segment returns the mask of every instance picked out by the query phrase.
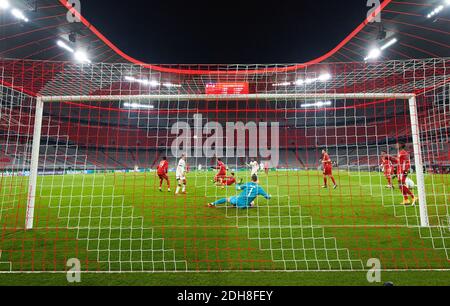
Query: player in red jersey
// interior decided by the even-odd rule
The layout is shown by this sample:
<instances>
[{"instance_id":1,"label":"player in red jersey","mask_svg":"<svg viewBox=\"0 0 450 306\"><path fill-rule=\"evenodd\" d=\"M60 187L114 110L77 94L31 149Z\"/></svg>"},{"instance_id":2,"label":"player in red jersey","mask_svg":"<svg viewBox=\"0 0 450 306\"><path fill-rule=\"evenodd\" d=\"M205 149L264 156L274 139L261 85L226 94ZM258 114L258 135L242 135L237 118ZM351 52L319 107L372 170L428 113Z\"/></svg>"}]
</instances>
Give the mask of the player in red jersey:
<instances>
[{"instance_id":1,"label":"player in red jersey","mask_svg":"<svg viewBox=\"0 0 450 306\"><path fill-rule=\"evenodd\" d=\"M381 154L381 165L384 172L384 176L385 176L388 182L387 188L393 188L392 181L392 177L394 174L394 167L391 160L390 156L388 155L386 151L382 151Z\"/></svg>"},{"instance_id":2,"label":"player in red jersey","mask_svg":"<svg viewBox=\"0 0 450 306\"><path fill-rule=\"evenodd\" d=\"M334 185L333 189L334 188L335 189L338 187L336 183L335 179L332 172L333 168L332 162L326 150L322 150L322 159L321 159L323 167L323 171L324 185L322 188L328 188L327 177L330 177Z\"/></svg>"},{"instance_id":3,"label":"player in red jersey","mask_svg":"<svg viewBox=\"0 0 450 306\"><path fill-rule=\"evenodd\" d=\"M160 180L160 182L159 191L162 192L162 186L164 179L167 183L168 187L168 192L171 192L170 185L170 181L168 177L168 167L169 165L166 157L163 157L161 162L160 163L157 168L157 174Z\"/></svg>"},{"instance_id":4,"label":"player in red jersey","mask_svg":"<svg viewBox=\"0 0 450 306\"><path fill-rule=\"evenodd\" d=\"M401 205L410 205L414 206L416 202L416 198L407 186L406 181L409 172L411 167L410 158L409 152L405 150L406 146L404 143L398 143L397 146L399 152L397 157L392 157L390 158L392 162L397 164L397 175L400 189L402 193L404 199ZM411 203L408 197L411 197L412 201Z\"/></svg>"},{"instance_id":5,"label":"player in red jersey","mask_svg":"<svg viewBox=\"0 0 450 306\"><path fill-rule=\"evenodd\" d=\"M227 168L220 158L218 159L217 160L217 164L216 168L218 171L218 172L214 178L214 182L216 183L220 183L223 189L224 187L225 189L225 183L224 185L223 180L225 180L227 175Z\"/></svg>"},{"instance_id":6,"label":"player in red jersey","mask_svg":"<svg viewBox=\"0 0 450 306\"><path fill-rule=\"evenodd\" d=\"M230 177L225 177L227 178L223 179L221 185L226 186L231 186L237 182L236 179L235 174L236 173L232 172ZM240 184L242 184L243 179L241 177L240 181Z\"/></svg>"}]
</instances>

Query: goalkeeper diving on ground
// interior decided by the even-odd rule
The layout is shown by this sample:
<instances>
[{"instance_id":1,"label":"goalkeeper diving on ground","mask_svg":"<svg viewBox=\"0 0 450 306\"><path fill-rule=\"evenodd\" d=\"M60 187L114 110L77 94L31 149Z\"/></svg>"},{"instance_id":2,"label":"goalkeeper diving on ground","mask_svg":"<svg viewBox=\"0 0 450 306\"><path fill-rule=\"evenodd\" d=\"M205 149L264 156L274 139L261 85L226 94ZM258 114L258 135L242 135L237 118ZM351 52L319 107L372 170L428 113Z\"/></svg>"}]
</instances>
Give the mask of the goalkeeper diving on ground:
<instances>
[{"instance_id":1,"label":"goalkeeper diving on ground","mask_svg":"<svg viewBox=\"0 0 450 306\"><path fill-rule=\"evenodd\" d=\"M218 205L222 205L228 203L237 208L243 209L256 207L254 200L260 195L269 200L271 199L271 196L266 193L263 188L259 184L257 175L253 175L251 182L244 185L240 184L236 186L236 190L243 191L239 195L228 198L223 198L213 203L208 204L209 207L214 208L218 206Z\"/></svg>"}]
</instances>

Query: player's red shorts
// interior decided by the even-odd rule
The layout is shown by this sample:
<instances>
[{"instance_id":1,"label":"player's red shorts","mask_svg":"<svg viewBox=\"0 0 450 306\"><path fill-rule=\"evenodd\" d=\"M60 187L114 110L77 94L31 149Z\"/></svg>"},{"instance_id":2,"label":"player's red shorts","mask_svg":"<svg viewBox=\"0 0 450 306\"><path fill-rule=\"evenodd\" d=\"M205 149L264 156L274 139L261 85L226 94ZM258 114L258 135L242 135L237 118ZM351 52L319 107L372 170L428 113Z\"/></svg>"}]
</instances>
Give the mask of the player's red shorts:
<instances>
[{"instance_id":1,"label":"player's red shorts","mask_svg":"<svg viewBox=\"0 0 450 306\"><path fill-rule=\"evenodd\" d=\"M405 173L398 174L397 176L399 184L404 185L406 184L406 180L408 175L408 172L403 172Z\"/></svg>"},{"instance_id":2,"label":"player's red shorts","mask_svg":"<svg viewBox=\"0 0 450 306\"><path fill-rule=\"evenodd\" d=\"M393 175L394 171L393 167L389 167L391 168L385 168L384 173L384 174L386 177L391 176Z\"/></svg>"},{"instance_id":3,"label":"player's red shorts","mask_svg":"<svg viewBox=\"0 0 450 306\"><path fill-rule=\"evenodd\" d=\"M162 179L168 180L168 177L166 173L161 174L159 173L158 172L158 176L161 180Z\"/></svg>"},{"instance_id":4,"label":"player's red shorts","mask_svg":"<svg viewBox=\"0 0 450 306\"><path fill-rule=\"evenodd\" d=\"M332 174L332 172L333 168L328 166L329 167L325 167L323 173L324 175L331 176Z\"/></svg>"},{"instance_id":5,"label":"player's red shorts","mask_svg":"<svg viewBox=\"0 0 450 306\"><path fill-rule=\"evenodd\" d=\"M234 178L229 178L223 182L225 185L230 186L236 183L236 179Z\"/></svg>"},{"instance_id":6,"label":"player's red shorts","mask_svg":"<svg viewBox=\"0 0 450 306\"><path fill-rule=\"evenodd\" d=\"M221 179L226 179L226 171L225 173L222 172L218 173L215 177L215 181L219 181Z\"/></svg>"}]
</instances>

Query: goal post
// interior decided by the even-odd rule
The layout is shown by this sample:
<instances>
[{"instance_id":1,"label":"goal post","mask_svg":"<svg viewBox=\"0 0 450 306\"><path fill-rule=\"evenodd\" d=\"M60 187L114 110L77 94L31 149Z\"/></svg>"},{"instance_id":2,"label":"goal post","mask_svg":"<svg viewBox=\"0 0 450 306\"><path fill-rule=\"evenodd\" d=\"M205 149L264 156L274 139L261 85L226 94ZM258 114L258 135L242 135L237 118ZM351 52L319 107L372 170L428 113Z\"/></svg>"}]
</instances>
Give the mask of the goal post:
<instances>
[{"instance_id":1,"label":"goal post","mask_svg":"<svg viewBox=\"0 0 450 306\"><path fill-rule=\"evenodd\" d=\"M28 230L33 229L34 219L34 215L36 196L37 182L38 174L41 133L43 116L44 102L41 97L37 97L36 100L35 112L34 125L34 130L32 142L32 147L30 169L27 204L26 215L25 228Z\"/></svg>"},{"instance_id":2,"label":"goal post","mask_svg":"<svg viewBox=\"0 0 450 306\"><path fill-rule=\"evenodd\" d=\"M426 199L425 182L424 173L423 156L421 146L420 133L416 96L414 95L409 98L409 105L410 115L412 134L414 154L415 168L417 180L420 212L420 221L422 227L428 227L429 223L427 207Z\"/></svg>"},{"instance_id":3,"label":"goal post","mask_svg":"<svg viewBox=\"0 0 450 306\"><path fill-rule=\"evenodd\" d=\"M48 103L65 101L76 102L103 102L126 101L130 100L143 102L148 101L188 101L192 100L207 101L225 101L276 100L281 100L288 101L306 99L372 99L376 100L387 99L403 99L409 101L409 112L414 152L415 169L417 176L418 193L420 209L420 223L421 227L429 227L429 222L427 208L423 158L421 145L417 105L415 94L407 93L369 93L281 93L230 95L212 95L196 94L164 95L110 95L64 96L44 96L36 98L36 103L32 149L32 154L30 170L29 190L26 217L26 229L31 230L33 227L36 191L39 163L39 154L42 122L44 103Z\"/></svg>"}]
</instances>

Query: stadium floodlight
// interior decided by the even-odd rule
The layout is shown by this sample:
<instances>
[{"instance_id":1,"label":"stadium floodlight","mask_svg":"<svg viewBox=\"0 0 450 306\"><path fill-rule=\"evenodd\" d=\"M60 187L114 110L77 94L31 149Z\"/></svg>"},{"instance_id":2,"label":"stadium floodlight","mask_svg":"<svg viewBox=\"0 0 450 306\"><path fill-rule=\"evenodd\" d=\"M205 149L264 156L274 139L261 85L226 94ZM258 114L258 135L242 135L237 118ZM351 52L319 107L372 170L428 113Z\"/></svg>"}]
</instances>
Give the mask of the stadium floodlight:
<instances>
[{"instance_id":1,"label":"stadium floodlight","mask_svg":"<svg viewBox=\"0 0 450 306\"><path fill-rule=\"evenodd\" d=\"M318 82L326 82L332 79L332 75L328 73L324 73L315 78L309 78L303 79L305 80L300 79L295 82L295 85L299 86L312 84Z\"/></svg>"},{"instance_id":2,"label":"stadium floodlight","mask_svg":"<svg viewBox=\"0 0 450 306\"><path fill-rule=\"evenodd\" d=\"M274 87L284 87L289 86L294 84L296 83L287 82L283 82L281 83L275 83L271 85Z\"/></svg>"},{"instance_id":3,"label":"stadium floodlight","mask_svg":"<svg viewBox=\"0 0 450 306\"><path fill-rule=\"evenodd\" d=\"M139 83L143 85L150 85L150 81L149 81L145 79L138 79L130 76L126 76L125 79L126 81L130 82Z\"/></svg>"},{"instance_id":4,"label":"stadium floodlight","mask_svg":"<svg viewBox=\"0 0 450 306\"><path fill-rule=\"evenodd\" d=\"M159 82L154 80L140 79L130 76L126 76L124 81L138 83L144 85L153 87L157 87L161 85ZM176 87L177 85L167 83L163 86L168 87ZM170 86L167 86L168 85Z\"/></svg>"},{"instance_id":5,"label":"stadium floodlight","mask_svg":"<svg viewBox=\"0 0 450 306\"><path fill-rule=\"evenodd\" d=\"M374 48L370 50L367 56L364 60L366 61L372 59L376 59L380 57L382 53L380 49L378 48Z\"/></svg>"},{"instance_id":6,"label":"stadium floodlight","mask_svg":"<svg viewBox=\"0 0 450 306\"><path fill-rule=\"evenodd\" d=\"M382 51L388 48L396 43L397 43L397 39L395 38L394 38L390 40L379 49Z\"/></svg>"},{"instance_id":7,"label":"stadium floodlight","mask_svg":"<svg viewBox=\"0 0 450 306\"><path fill-rule=\"evenodd\" d=\"M0 9L2 9L7 10L10 6L9 2L6 0L0 0Z\"/></svg>"},{"instance_id":8,"label":"stadium floodlight","mask_svg":"<svg viewBox=\"0 0 450 306\"><path fill-rule=\"evenodd\" d=\"M380 47L376 47L370 50L367 56L364 60L366 61L379 58L382 54L382 50L383 51L388 48L395 44L398 40L395 38L393 38L386 43Z\"/></svg>"},{"instance_id":9,"label":"stadium floodlight","mask_svg":"<svg viewBox=\"0 0 450 306\"><path fill-rule=\"evenodd\" d=\"M14 8L11 11L12 15L18 19L25 22L28 22L29 20L24 14L21 10Z\"/></svg>"},{"instance_id":10,"label":"stadium floodlight","mask_svg":"<svg viewBox=\"0 0 450 306\"><path fill-rule=\"evenodd\" d=\"M318 81L324 82L328 81L332 78L331 74L327 73L325 73L323 74L318 77Z\"/></svg>"},{"instance_id":11,"label":"stadium floodlight","mask_svg":"<svg viewBox=\"0 0 450 306\"><path fill-rule=\"evenodd\" d=\"M72 48L67 44L63 41L62 40L58 40L57 43L58 46L72 53L73 53L76 51Z\"/></svg>"},{"instance_id":12,"label":"stadium floodlight","mask_svg":"<svg viewBox=\"0 0 450 306\"><path fill-rule=\"evenodd\" d=\"M167 88L181 88L182 86L181 84L165 83L164 83L161 85Z\"/></svg>"},{"instance_id":13,"label":"stadium floodlight","mask_svg":"<svg viewBox=\"0 0 450 306\"><path fill-rule=\"evenodd\" d=\"M90 59L89 59L88 55L85 51L81 50L76 50L74 54L74 58L79 62L84 63L91 63Z\"/></svg>"},{"instance_id":14,"label":"stadium floodlight","mask_svg":"<svg viewBox=\"0 0 450 306\"><path fill-rule=\"evenodd\" d=\"M149 85L152 87L156 87L160 86L160 83L158 81L152 80L150 82L149 80Z\"/></svg>"},{"instance_id":15,"label":"stadium floodlight","mask_svg":"<svg viewBox=\"0 0 450 306\"><path fill-rule=\"evenodd\" d=\"M332 104L332 102L330 101L321 101L314 103L310 103L302 104L301 107L304 108L321 108L325 106L331 106Z\"/></svg>"},{"instance_id":16,"label":"stadium floodlight","mask_svg":"<svg viewBox=\"0 0 450 306\"><path fill-rule=\"evenodd\" d=\"M444 9L444 5L440 5L437 7L427 15L427 18L431 18L438 14ZM450 4L450 1L448 0L446 2L447 6L448 5Z\"/></svg>"},{"instance_id":17,"label":"stadium floodlight","mask_svg":"<svg viewBox=\"0 0 450 306\"><path fill-rule=\"evenodd\" d=\"M124 103L123 106L127 108L138 109L153 109L155 108L154 105L147 104L131 103Z\"/></svg>"},{"instance_id":18,"label":"stadium floodlight","mask_svg":"<svg viewBox=\"0 0 450 306\"><path fill-rule=\"evenodd\" d=\"M81 50L75 50L62 40L58 40L57 43L58 46L70 52L71 54L72 52L76 61L83 63L91 63L90 58L89 60L88 55L85 51Z\"/></svg>"}]
</instances>

